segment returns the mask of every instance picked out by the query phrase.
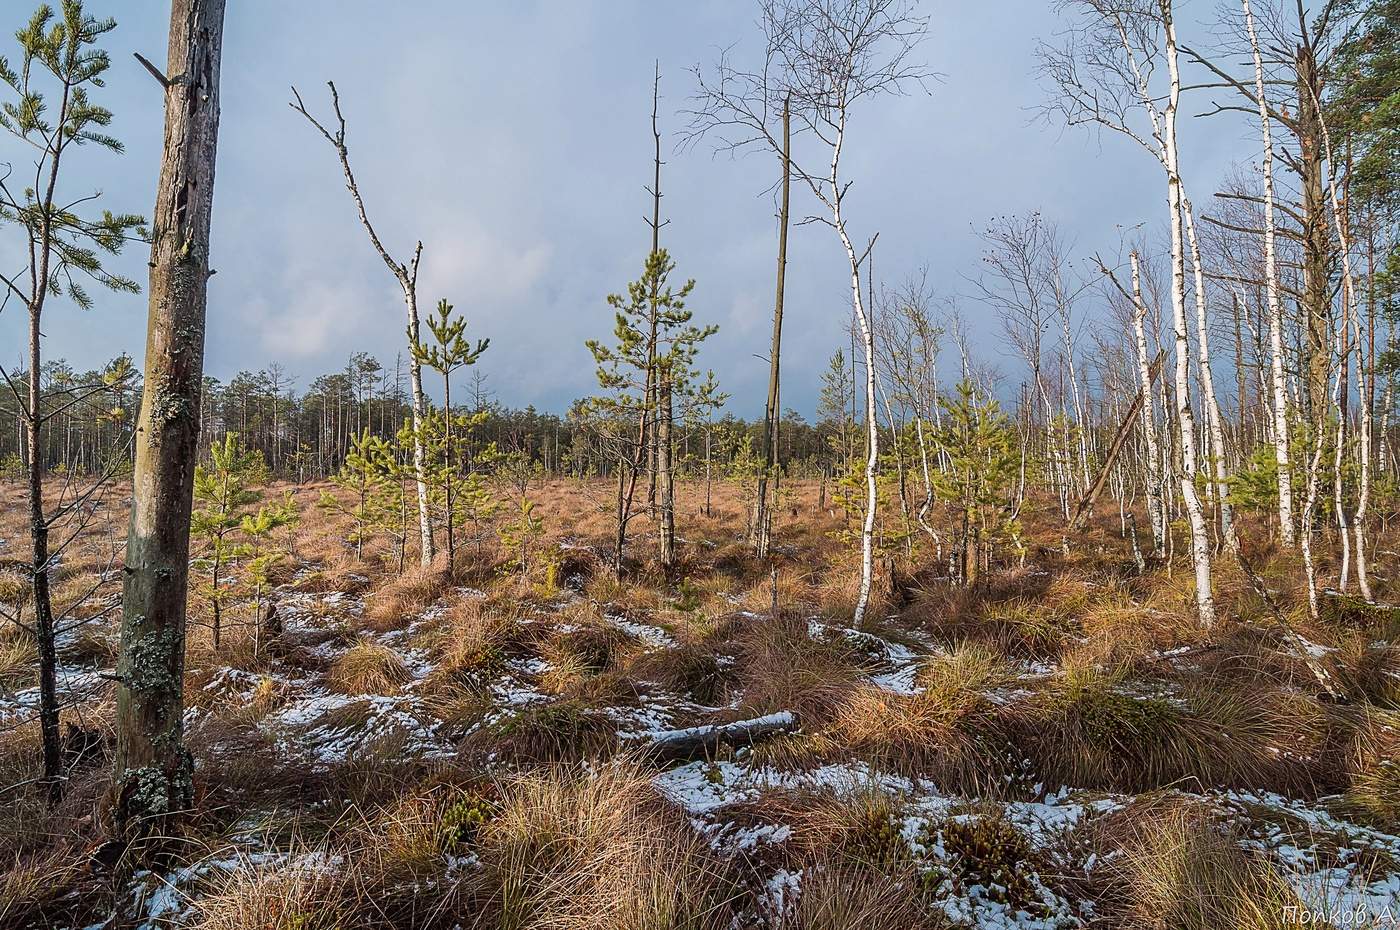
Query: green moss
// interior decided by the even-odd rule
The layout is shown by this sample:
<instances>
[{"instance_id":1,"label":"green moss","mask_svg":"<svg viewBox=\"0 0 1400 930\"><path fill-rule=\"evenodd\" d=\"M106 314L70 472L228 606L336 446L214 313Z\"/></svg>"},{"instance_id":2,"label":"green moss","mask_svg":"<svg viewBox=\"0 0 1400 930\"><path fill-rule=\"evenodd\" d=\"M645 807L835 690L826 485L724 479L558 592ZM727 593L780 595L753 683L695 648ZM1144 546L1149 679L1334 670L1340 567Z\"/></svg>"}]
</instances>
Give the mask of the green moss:
<instances>
[{"instance_id":1,"label":"green moss","mask_svg":"<svg viewBox=\"0 0 1400 930\"><path fill-rule=\"evenodd\" d=\"M445 849L452 849L469 845L474 842L482 827L497 815L499 809L495 803L484 797L473 795L468 795L445 807L440 818L440 835Z\"/></svg>"},{"instance_id":2,"label":"green moss","mask_svg":"<svg viewBox=\"0 0 1400 930\"><path fill-rule=\"evenodd\" d=\"M1128 751L1147 742L1154 743L1181 721L1181 711L1169 701L1152 697L1138 697L1107 689L1088 689L1075 696L1072 713L1082 736L1093 744Z\"/></svg>"},{"instance_id":3,"label":"green moss","mask_svg":"<svg viewBox=\"0 0 1400 930\"><path fill-rule=\"evenodd\" d=\"M984 897L1037 917L1050 916L1032 880L1040 865L1033 849L1024 834L999 815L978 815L925 824L918 834L918 843L932 855L920 874L925 890L936 898L952 893L966 894L968 889L979 886Z\"/></svg>"},{"instance_id":4,"label":"green moss","mask_svg":"<svg viewBox=\"0 0 1400 930\"><path fill-rule=\"evenodd\" d=\"M1320 600L1321 619L1330 623L1350 628L1370 631L1383 638L1390 639L1400 632L1400 608L1378 604L1372 604L1357 596L1332 592L1323 594Z\"/></svg>"}]
</instances>

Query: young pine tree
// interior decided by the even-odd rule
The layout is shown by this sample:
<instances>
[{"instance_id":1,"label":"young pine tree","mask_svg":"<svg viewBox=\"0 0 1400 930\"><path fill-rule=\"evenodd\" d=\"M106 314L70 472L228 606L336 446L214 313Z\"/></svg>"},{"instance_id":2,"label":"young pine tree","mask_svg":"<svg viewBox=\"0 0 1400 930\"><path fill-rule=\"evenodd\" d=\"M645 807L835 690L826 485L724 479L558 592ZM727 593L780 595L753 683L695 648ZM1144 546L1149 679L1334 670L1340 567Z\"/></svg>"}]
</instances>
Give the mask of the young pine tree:
<instances>
[{"instance_id":1,"label":"young pine tree","mask_svg":"<svg viewBox=\"0 0 1400 930\"><path fill-rule=\"evenodd\" d=\"M585 343L594 357L601 394L589 400L590 409L606 419L635 423L635 434L619 433L613 446L618 482L615 518L614 568L621 573L628 523L632 520L636 485L655 431L664 426L663 441L669 441L669 424L675 418L686 419L720 406L724 400L710 371L703 375L693 366L701 344L718 330L715 326L702 327L692 324L693 312L684 307L696 284L693 279L674 289L668 281L676 265L664 248L649 253L640 279L629 284L626 295L610 294L608 304L615 310L614 345L595 340ZM659 522L660 551L665 564L674 550L673 525L664 511ZM664 398L666 424L661 423L658 400Z\"/></svg>"},{"instance_id":2,"label":"young pine tree","mask_svg":"<svg viewBox=\"0 0 1400 930\"><path fill-rule=\"evenodd\" d=\"M219 442L211 444L209 464L196 466L194 485L194 510L190 532L204 547L205 553L195 564L206 573L205 591L212 609L212 633L215 650L221 646L223 604L227 596L226 584L231 566L249 553L240 532L245 518L254 514L252 507L263 499L263 493L255 489L267 480L267 468L261 452L243 446L237 433L230 432Z\"/></svg>"},{"instance_id":3,"label":"young pine tree","mask_svg":"<svg viewBox=\"0 0 1400 930\"><path fill-rule=\"evenodd\" d=\"M934 479L936 496L952 505L958 514L962 582L969 587L977 583L981 564L990 559L997 538L1020 539L1011 504L1019 464L1015 431L994 398L981 396L968 380L958 383L955 396L938 398L944 413L942 426L937 432L935 440L946 455L947 468Z\"/></svg>"},{"instance_id":4,"label":"young pine tree","mask_svg":"<svg viewBox=\"0 0 1400 930\"><path fill-rule=\"evenodd\" d=\"M489 346L489 340L478 340L474 346L466 337L466 317L453 315L453 306L445 298L438 302L436 313L427 317L427 324L435 344L429 345L418 339L416 330L411 326L408 333L411 353L416 361L433 369L442 375L444 387L444 402L441 424L442 467L439 473L444 497L444 510L446 517L447 567L449 575L455 570L454 487L460 466L454 441L454 421L461 421L453 412L451 398L451 375L455 370L473 365Z\"/></svg>"},{"instance_id":5,"label":"young pine tree","mask_svg":"<svg viewBox=\"0 0 1400 930\"><path fill-rule=\"evenodd\" d=\"M330 478L336 487L350 496L350 503L330 491L324 492L318 503L319 508L349 517L354 524L347 540L355 546L356 559L363 558L364 545L385 522L385 505L390 497L393 454L386 439L372 435L367 427L360 436L354 438L341 469Z\"/></svg>"}]
</instances>

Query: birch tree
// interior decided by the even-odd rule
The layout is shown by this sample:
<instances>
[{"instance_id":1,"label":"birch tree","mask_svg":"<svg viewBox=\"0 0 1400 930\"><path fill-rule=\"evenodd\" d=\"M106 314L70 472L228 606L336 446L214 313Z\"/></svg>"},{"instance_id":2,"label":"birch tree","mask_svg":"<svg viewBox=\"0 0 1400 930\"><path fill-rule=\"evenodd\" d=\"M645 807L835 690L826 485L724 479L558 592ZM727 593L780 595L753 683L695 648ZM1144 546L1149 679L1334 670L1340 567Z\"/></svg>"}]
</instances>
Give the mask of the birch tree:
<instances>
[{"instance_id":1,"label":"birch tree","mask_svg":"<svg viewBox=\"0 0 1400 930\"><path fill-rule=\"evenodd\" d=\"M806 218L833 229L846 256L851 301L864 354L864 398L866 435L865 504L861 532L861 577L853 621L858 626L864 621L870 598L874 566L874 538L878 501L877 474L880 441L874 329L861 278L875 237L859 244L851 226L847 200L851 185L843 166L850 115L867 99L924 86L930 72L912 59L927 30L927 18L918 16L912 0L760 0L760 25L765 45L761 63L750 71L735 65L725 53L711 70L695 69L698 92L691 137L717 136L721 148L736 151L758 146L780 156L784 149L776 122L786 104L803 148L788 161L792 174L812 195L824 212Z\"/></svg>"},{"instance_id":2,"label":"birch tree","mask_svg":"<svg viewBox=\"0 0 1400 930\"><path fill-rule=\"evenodd\" d=\"M1263 61L1253 15L1248 0L1241 0L1254 67L1255 92L1263 147L1262 154L1265 282L1269 336L1271 387L1273 422L1273 440L1278 476L1278 514L1281 541L1288 547L1296 545L1292 504L1293 497L1283 339L1283 319L1279 281L1273 164L1274 157L1270 109L1267 102Z\"/></svg>"},{"instance_id":3,"label":"birch tree","mask_svg":"<svg viewBox=\"0 0 1400 930\"><path fill-rule=\"evenodd\" d=\"M1041 47L1042 69L1057 94L1048 109L1070 125L1092 124L1126 136L1153 155L1165 172L1171 236L1171 300L1175 355L1175 397L1179 442L1179 486L1191 531L1196 603L1200 622L1205 628L1214 624L1215 608L1212 587L1211 542L1196 481L1198 465L1195 421L1190 392L1190 349L1186 311L1186 201L1180 169L1177 130L1182 85L1172 0L1130 0L1122 4L1105 0L1063 0L1059 9L1079 19L1065 47ZM1166 70L1166 92L1151 83L1154 75L1163 66Z\"/></svg>"},{"instance_id":4,"label":"birch tree","mask_svg":"<svg viewBox=\"0 0 1400 930\"><path fill-rule=\"evenodd\" d=\"M383 244L370 220L350 163L346 138L347 124L342 112L338 92L333 82L328 82L336 125L335 132L331 131L308 111L299 93L293 88L294 101L290 105L306 119L335 150L352 200L360 220L375 250L393 275L402 292L407 316L407 339L410 347L420 344L420 320L417 301L417 281L423 246L421 241L417 242L411 260L405 263L394 258ZM427 402L423 386L422 361L410 351L409 364L413 428L413 459L419 516L420 562L423 567L431 566L435 553L432 518L427 477L424 437Z\"/></svg>"}]
</instances>

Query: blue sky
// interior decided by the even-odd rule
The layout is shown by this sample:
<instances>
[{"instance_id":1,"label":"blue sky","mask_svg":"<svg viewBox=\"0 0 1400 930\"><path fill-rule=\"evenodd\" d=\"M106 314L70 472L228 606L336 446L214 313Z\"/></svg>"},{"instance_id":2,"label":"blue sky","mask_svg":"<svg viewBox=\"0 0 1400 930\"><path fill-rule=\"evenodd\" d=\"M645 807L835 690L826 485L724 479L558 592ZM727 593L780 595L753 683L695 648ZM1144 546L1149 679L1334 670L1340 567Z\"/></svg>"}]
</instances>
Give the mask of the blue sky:
<instances>
[{"instance_id":1,"label":"blue sky","mask_svg":"<svg viewBox=\"0 0 1400 930\"><path fill-rule=\"evenodd\" d=\"M351 156L372 216L391 251L406 256L423 239L422 304L446 297L468 315L471 335L492 340L481 365L502 402L557 410L594 388L586 338L607 336L613 323L604 297L637 276L646 250L652 61L662 62L662 130L681 130L693 80L688 70L731 44L737 56L757 54L754 0L666 3L637 0L521 0L512 3L356 0L239 0L229 6L225 51L206 370L222 379L278 361L304 386L357 350L371 351L391 366L404 332L399 291L356 221L331 150L287 104L295 84L314 111L329 113L324 81L336 80L350 127ZM965 295L980 252L974 229L997 215L1037 209L1060 224L1081 254L1116 250L1122 227L1160 225L1166 208L1160 167L1125 141L1042 124L1032 112L1046 94L1034 72L1034 44L1054 36L1058 21L1044 0L923 0L931 25L921 58L943 77L925 93L873 101L853 116L847 153L848 215L859 239L877 232L876 275L895 283L923 265L938 292ZM716 371L736 413L750 416L762 408L775 243L770 157L714 157L705 146L674 153L666 148L664 239L685 275L699 282L689 305L699 321L719 324L700 361ZM121 23L105 42L115 62L102 101L117 113L113 131L128 146L124 156L83 150L64 186L73 195L99 188L108 209L150 213L162 130L161 94L130 53L164 61L166 3L88 0L89 9ZM839 345L850 313L843 254L831 229L815 225L795 228L790 252L784 403L810 416L828 355ZM101 294L92 312L56 305L47 319L45 353L87 368L124 350L139 358L144 346L145 297ZM1199 202L1234 161L1249 161L1257 148L1241 126L1218 120L1184 121L1184 159ZM966 301L978 355L1013 372L991 319ZM0 360L19 357L24 323L14 305L0 312ZM1206 43L1192 16L1211 9L1183 3L1183 41ZM117 266L144 282L146 249L133 248ZM0 228L0 261L15 264L18 231ZM18 143L3 139L0 162L26 158ZM7 47L28 8L3 25Z\"/></svg>"}]
</instances>

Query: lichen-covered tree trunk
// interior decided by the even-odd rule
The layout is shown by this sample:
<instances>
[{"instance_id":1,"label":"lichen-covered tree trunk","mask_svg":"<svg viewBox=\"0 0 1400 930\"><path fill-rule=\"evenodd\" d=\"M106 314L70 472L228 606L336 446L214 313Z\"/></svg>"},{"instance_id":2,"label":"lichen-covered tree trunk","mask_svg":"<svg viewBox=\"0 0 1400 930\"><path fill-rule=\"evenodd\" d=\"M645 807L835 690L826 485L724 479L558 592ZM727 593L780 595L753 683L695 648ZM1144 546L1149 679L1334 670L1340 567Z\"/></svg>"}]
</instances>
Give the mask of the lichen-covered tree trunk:
<instances>
[{"instance_id":1,"label":"lichen-covered tree trunk","mask_svg":"<svg viewBox=\"0 0 1400 930\"><path fill-rule=\"evenodd\" d=\"M146 384L137 431L132 506L124 572L121 650L118 662L116 786L118 822L126 831L148 834L189 806L192 797L191 760L183 745L182 700L190 525L195 461L199 429L211 219L219 116L219 85L225 0L173 0L168 50L165 137L154 218L149 283L149 317L145 360Z\"/></svg>"}]
</instances>

